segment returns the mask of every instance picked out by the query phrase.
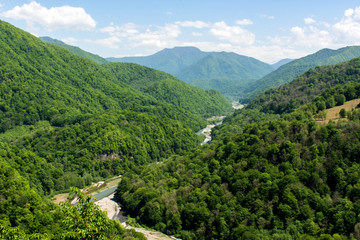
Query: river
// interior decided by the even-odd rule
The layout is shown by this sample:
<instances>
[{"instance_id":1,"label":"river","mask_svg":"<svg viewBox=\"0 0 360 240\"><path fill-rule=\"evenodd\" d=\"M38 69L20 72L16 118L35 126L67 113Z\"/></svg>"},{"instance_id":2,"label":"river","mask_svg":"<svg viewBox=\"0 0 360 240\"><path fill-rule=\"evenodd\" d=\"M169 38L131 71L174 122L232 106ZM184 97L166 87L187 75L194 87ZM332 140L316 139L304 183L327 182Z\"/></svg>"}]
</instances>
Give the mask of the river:
<instances>
[{"instance_id":1,"label":"river","mask_svg":"<svg viewBox=\"0 0 360 240\"><path fill-rule=\"evenodd\" d=\"M200 144L203 145L212 140L211 134L212 130L215 126L221 125L226 116L214 116L211 118L207 119L207 121L213 121L211 122L217 121L219 121L214 124L208 125L203 129L202 129L196 134L202 135L206 136L205 137L204 141ZM232 104L232 108L236 110L240 109L244 107L245 106L239 103L240 102L233 101Z\"/></svg>"}]
</instances>

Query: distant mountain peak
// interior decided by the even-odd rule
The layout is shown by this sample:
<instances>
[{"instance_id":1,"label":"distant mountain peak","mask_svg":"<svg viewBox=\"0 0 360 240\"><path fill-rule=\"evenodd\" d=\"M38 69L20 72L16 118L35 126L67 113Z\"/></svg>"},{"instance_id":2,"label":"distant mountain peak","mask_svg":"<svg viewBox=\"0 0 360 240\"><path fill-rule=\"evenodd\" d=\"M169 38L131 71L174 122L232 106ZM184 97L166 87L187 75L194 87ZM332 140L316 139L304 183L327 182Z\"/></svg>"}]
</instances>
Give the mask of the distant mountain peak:
<instances>
[{"instance_id":1,"label":"distant mountain peak","mask_svg":"<svg viewBox=\"0 0 360 240\"><path fill-rule=\"evenodd\" d=\"M42 36L44 37L39 37L39 39L45 42L51 43L66 44L62 41L57 39L54 39L48 36Z\"/></svg>"}]
</instances>

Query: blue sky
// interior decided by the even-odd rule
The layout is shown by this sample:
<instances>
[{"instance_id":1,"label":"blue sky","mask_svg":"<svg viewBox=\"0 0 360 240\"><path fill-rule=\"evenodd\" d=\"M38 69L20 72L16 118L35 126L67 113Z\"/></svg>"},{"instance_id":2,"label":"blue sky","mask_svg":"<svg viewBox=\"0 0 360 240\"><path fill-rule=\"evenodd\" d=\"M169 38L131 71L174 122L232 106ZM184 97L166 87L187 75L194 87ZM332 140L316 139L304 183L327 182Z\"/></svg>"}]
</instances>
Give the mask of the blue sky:
<instances>
[{"instance_id":1,"label":"blue sky","mask_svg":"<svg viewBox=\"0 0 360 240\"><path fill-rule=\"evenodd\" d=\"M0 19L8 22L37 36L49 36L105 57L140 56L152 54L160 50L177 46L195 46L204 51L220 51L235 52L242 55L250 56L269 63L273 63L284 58L298 58L314 52L323 48L330 48L334 49L351 45L360 45L360 2L353 0L305 0L301 1L279 0L268 1L262 0L243 1L227 0L218 1L208 0L134 0L128 1L118 0L114 1L104 0L38 0L32 1L0 0Z\"/></svg>"}]
</instances>

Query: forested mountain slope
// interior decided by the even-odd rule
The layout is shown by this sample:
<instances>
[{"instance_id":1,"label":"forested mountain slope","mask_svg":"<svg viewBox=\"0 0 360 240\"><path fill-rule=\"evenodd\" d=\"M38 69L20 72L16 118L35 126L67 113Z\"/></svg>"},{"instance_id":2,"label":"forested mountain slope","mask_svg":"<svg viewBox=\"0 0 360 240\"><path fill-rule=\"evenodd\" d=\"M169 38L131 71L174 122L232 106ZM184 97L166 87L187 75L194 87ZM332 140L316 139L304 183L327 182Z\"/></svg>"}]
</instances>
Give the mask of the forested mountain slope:
<instances>
[{"instance_id":1,"label":"forested mountain slope","mask_svg":"<svg viewBox=\"0 0 360 240\"><path fill-rule=\"evenodd\" d=\"M199 88L194 87L179 80L167 73L135 64L127 63L109 63L102 66L107 69L121 82L128 84L134 88L152 96L156 99L165 102L175 105L195 114L199 114L207 117L224 114L227 111L231 111L231 104L225 97L215 90L211 90L207 91Z\"/></svg>"},{"instance_id":2,"label":"forested mountain slope","mask_svg":"<svg viewBox=\"0 0 360 240\"><path fill-rule=\"evenodd\" d=\"M181 80L206 90L213 89L218 90L228 98L238 99L239 93L249 82L259 79L275 69L270 65L250 57L239 55L235 53L221 52L204 52L194 47L176 47L172 49L165 49L153 55L141 57L107 58L109 62L121 62L136 63L172 74Z\"/></svg>"},{"instance_id":3,"label":"forested mountain slope","mask_svg":"<svg viewBox=\"0 0 360 240\"><path fill-rule=\"evenodd\" d=\"M111 62L119 62L134 63L138 64L159 70L164 71L171 74L176 74L181 70L193 64L211 53L204 52L194 47L176 47L171 49L164 49L154 54L149 56L137 57L110 58L105 59Z\"/></svg>"},{"instance_id":4,"label":"forested mountain slope","mask_svg":"<svg viewBox=\"0 0 360 240\"><path fill-rule=\"evenodd\" d=\"M286 113L288 108L280 108L276 114L265 113L267 108L238 110L221 125L215 133L214 140L208 145L197 151L183 156L173 156L162 164L147 166L141 171L128 172L119 185L117 194L131 214L137 213L136 219L142 223L167 233L176 234L183 239L350 239L360 238L360 174L360 165L358 161L360 157L360 109L353 109L348 114L348 119L337 123L331 122L326 125L318 125L313 118L314 114L326 108L332 97L343 94L343 101L360 98L360 84L356 81L359 58L348 62L331 67L321 67L307 72L299 78L299 99L308 94L312 96L302 104L293 106L291 113ZM322 91L309 92L310 88L306 90L306 84L311 84L316 90L318 85ZM276 96L289 94L279 91ZM330 83L322 80L332 79Z\"/></svg>"},{"instance_id":5,"label":"forested mountain slope","mask_svg":"<svg viewBox=\"0 0 360 240\"><path fill-rule=\"evenodd\" d=\"M53 44L59 46L63 47L74 53L78 55L89 59L100 65L101 64L107 63L107 60L103 58L98 55L88 52L83 50L78 47L73 46L66 44L63 42L59 40L50 38L51 37L42 37L38 38L45 42Z\"/></svg>"},{"instance_id":6,"label":"forested mountain slope","mask_svg":"<svg viewBox=\"0 0 360 240\"><path fill-rule=\"evenodd\" d=\"M122 239L127 236L142 240L145 239L143 235L126 229L117 221L109 220L106 216L90 199L79 194L80 200L79 206L72 206L66 203L62 207L56 206L40 197L27 180L30 171L36 171L41 174L47 169L38 168L42 165L31 165L34 160L38 162L44 161L32 153L25 150L21 150L16 147L0 143L0 195L1 199L0 204L0 239L88 239L92 238L101 239ZM16 169L17 167L21 168L20 174ZM44 177L41 181L48 181ZM54 168L52 171L57 172ZM23 173L26 177L22 177Z\"/></svg>"},{"instance_id":7,"label":"forested mountain slope","mask_svg":"<svg viewBox=\"0 0 360 240\"><path fill-rule=\"evenodd\" d=\"M161 101L120 81L107 70L92 61L76 55L61 47L46 43L31 35L5 22L0 21L0 123L1 135L0 150L1 179L0 183L0 238L9 238L78 239L100 238L107 239L121 239L125 236L143 239L143 236L124 229L118 223L108 220L102 212L87 199L83 198L83 203L78 207L66 206L59 208L47 203L44 199L55 191L66 190L73 186L81 188L95 181L117 174L122 174L129 169L149 162L160 161L175 153L180 154L189 151L199 144L201 140L194 132L205 123L200 113L191 113L180 106ZM202 110L204 106L202 102L198 107ZM192 106L197 107L193 101Z\"/></svg>"},{"instance_id":8,"label":"forested mountain slope","mask_svg":"<svg viewBox=\"0 0 360 240\"><path fill-rule=\"evenodd\" d=\"M253 58L236 54L234 53L221 52L217 53L213 53L207 56L195 63L188 67L183 69L174 75L186 82L191 82L198 79L228 79L249 80L258 79L273 71L273 69L270 65Z\"/></svg>"},{"instance_id":9,"label":"forested mountain slope","mask_svg":"<svg viewBox=\"0 0 360 240\"><path fill-rule=\"evenodd\" d=\"M256 108L268 113L283 113L292 111L300 106L308 103L318 96L332 87L348 84L354 88L355 84L360 82L360 58L355 58L355 59L342 63L336 65L316 67L315 69L311 69L298 77L291 82L283 85L277 88L271 89L264 92L255 97L247 106L247 108L252 109ZM334 93L323 101L327 107L332 107L336 105L341 105L346 100L351 100L351 96L355 94L356 90L353 88L352 93L341 92L337 94Z\"/></svg>"},{"instance_id":10,"label":"forested mountain slope","mask_svg":"<svg viewBox=\"0 0 360 240\"><path fill-rule=\"evenodd\" d=\"M360 46L351 46L349 47L341 48L337 50L323 49L315 53L296 60L290 62L280 67L276 70L270 73L257 81L250 84L239 93L241 97L243 102L247 102L258 94L267 89L279 86L283 84L292 81L296 77L300 75L308 70L317 66L337 64L338 63L350 60L353 58L360 57Z\"/></svg>"},{"instance_id":11,"label":"forested mountain slope","mask_svg":"<svg viewBox=\"0 0 360 240\"><path fill-rule=\"evenodd\" d=\"M3 132L14 126L24 124L32 124L40 120L57 121L57 119L71 118L86 113L98 113L108 109L130 109L134 111L145 112L162 117L166 117L182 121L194 129L198 129L205 123L200 117L174 105L162 102L117 80L111 73L91 61L71 53L63 48L45 43L28 33L22 31L4 22L0 22L1 35L0 40L1 51L0 66L0 98L0 131Z\"/></svg>"}]
</instances>

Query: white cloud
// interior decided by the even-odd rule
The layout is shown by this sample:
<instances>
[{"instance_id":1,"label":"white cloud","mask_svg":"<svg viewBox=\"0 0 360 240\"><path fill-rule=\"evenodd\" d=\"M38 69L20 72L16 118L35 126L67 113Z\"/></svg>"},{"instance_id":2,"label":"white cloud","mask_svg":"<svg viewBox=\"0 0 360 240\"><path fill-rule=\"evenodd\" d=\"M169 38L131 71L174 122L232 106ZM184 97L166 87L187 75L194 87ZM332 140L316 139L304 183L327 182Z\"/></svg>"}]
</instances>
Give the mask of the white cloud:
<instances>
[{"instance_id":1,"label":"white cloud","mask_svg":"<svg viewBox=\"0 0 360 240\"><path fill-rule=\"evenodd\" d=\"M123 46L132 48L145 46L149 47L153 47L158 50L162 48L170 47L176 42L176 38L181 34L180 26L177 24L167 24L164 26L150 27L138 26L132 23L127 23L120 26L117 26L113 24L107 27L100 29L100 32L106 33L110 35L110 38L96 40L96 43L109 48L119 48L117 44L121 42Z\"/></svg>"},{"instance_id":2,"label":"white cloud","mask_svg":"<svg viewBox=\"0 0 360 240\"><path fill-rule=\"evenodd\" d=\"M96 23L94 19L88 14L87 14L83 8L67 6L47 8L42 6L38 2L33 1L33 2L21 6L17 6L12 9L1 14L3 17L10 18L18 20L25 20L28 25L32 26L36 23L41 25L45 27L48 31L53 31L59 29L86 30L92 29L96 27Z\"/></svg>"},{"instance_id":3,"label":"white cloud","mask_svg":"<svg viewBox=\"0 0 360 240\"><path fill-rule=\"evenodd\" d=\"M312 26L308 27L303 27L305 28L297 27L293 27L291 28L291 32L293 36L293 42L295 45L299 45L303 46L312 47L316 46L325 48L333 45L333 39L331 34L329 31L323 30L322 30L315 27Z\"/></svg>"},{"instance_id":4,"label":"white cloud","mask_svg":"<svg viewBox=\"0 0 360 240\"><path fill-rule=\"evenodd\" d=\"M212 28L210 30L210 34L222 40L225 40L235 44L250 45L254 43L255 39L255 35L251 32L238 26L229 26L223 21L219 22L217 22L213 24Z\"/></svg>"},{"instance_id":5,"label":"white cloud","mask_svg":"<svg viewBox=\"0 0 360 240\"><path fill-rule=\"evenodd\" d=\"M314 24L316 21L314 19L310 18L305 18L304 20L305 24Z\"/></svg>"},{"instance_id":6,"label":"white cloud","mask_svg":"<svg viewBox=\"0 0 360 240\"><path fill-rule=\"evenodd\" d=\"M128 37L133 36L139 33L138 26L133 23L127 23L120 26L116 26L113 24L110 25L110 26L100 29L100 32L106 33L112 36L123 37Z\"/></svg>"},{"instance_id":7,"label":"white cloud","mask_svg":"<svg viewBox=\"0 0 360 240\"><path fill-rule=\"evenodd\" d=\"M169 47L171 41L172 42L173 41L180 35L181 31L178 25L174 24L165 24L167 25L161 27L157 27L157 30L153 31L151 29L147 29L144 33L140 33L130 38L131 40L135 40L132 45L135 46L145 46L143 45L154 46L160 48L161 48Z\"/></svg>"},{"instance_id":8,"label":"white cloud","mask_svg":"<svg viewBox=\"0 0 360 240\"><path fill-rule=\"evenodd\" d=\"M241 25L251 25L254 23L249 19L242 19L244 20L240 20L236 21L236 24Z\"/></svg>"},{"instance_id":9,"label":"white cloud","mask_svg":"<svg viewBox=\"0 0 360 240\"><path fill-rule=\"evenodd\" d=\"M202 21L178 21L174 23L182 27L191 27L200 29L202 28L206 28L210 27L210 24Z\"/></svg>"},{"instance_id":10,"label":"white cloud","mask_svg":"<svg viewBox=\"0 0 360 240\"><path fill-rule=\"evenodd\" d=\"M115 36L111 36L111 37L103 39L99 39L94 41L92 40L87 40L87 42L95 43L105 47L107 48L114 49L119 49L119 47L118 43L122 42L121 39Z\"/></svg>"},{"instance_id":11,"label":"white cloud","mask_svg":"<svg viewBox=\"0 0 360 240\"><path fill-rule=\"evenodd\" d=\"M333 26L333 28L335 35L336 40L338 43L343 42L341 43L352 44L359 44L360 42L360 7L356 7L355 9L349 9L344 12L344 17L337 23Z\"/></svg>"}]
</instances>

